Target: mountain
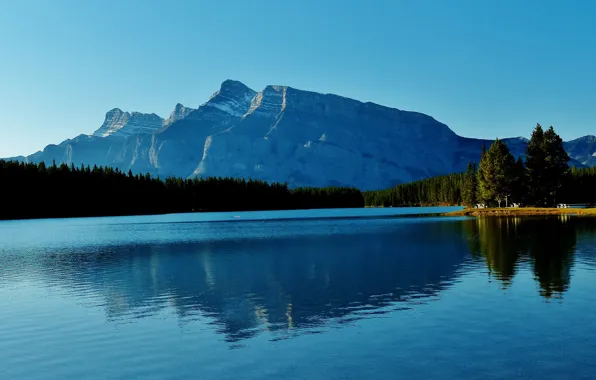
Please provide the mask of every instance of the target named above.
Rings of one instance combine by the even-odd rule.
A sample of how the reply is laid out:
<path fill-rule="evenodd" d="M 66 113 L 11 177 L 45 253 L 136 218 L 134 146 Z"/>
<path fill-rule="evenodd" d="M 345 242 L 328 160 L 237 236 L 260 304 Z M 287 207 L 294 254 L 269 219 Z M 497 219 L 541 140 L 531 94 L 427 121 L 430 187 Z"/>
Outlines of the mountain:
<path fill-rule="evenodd" d="M 582 137 L 569 141 L 564 144 L 565 148 L 572 158 L 580 164 L 589 167 L 596 166 L 596 136 L 590 135 Z"/>
<path fill-rule="evenodd" d="M 227 176 L 286 182 L 291 186 L 353 186 L 363 189 L 379 189 L 422 178 L 464 170 L 468 162 L 478 160 L 482 145 L 489 146 L 493 141 L 460 137 L 444 124 L 425 114 L 401 110 L 333 95 L 304 91 L 285 86 L 268 86 L 258 93 L 239 81 L 227 80 L 206 102 L 196 109 L 177 104 L 168 118 L 164 119 L 154 114 L 130 113 L 117 109 L 109 110 L 101 127 L 91 135 L 82 135 L 55 145 L 49 145 L 42 151 L 29 156 L 16 158 L 27 162 L 66 163 L 112 166 L 124 171 L 145 172 L 162 177 L 174 175 L 184 177 Z M 576 166 L 595 165 L 596 140 L 592 135 L 568 142 L 565 146 Z M 517 157 L 523 154 L 527 140 L 521 137 L 503 140 Z"/>

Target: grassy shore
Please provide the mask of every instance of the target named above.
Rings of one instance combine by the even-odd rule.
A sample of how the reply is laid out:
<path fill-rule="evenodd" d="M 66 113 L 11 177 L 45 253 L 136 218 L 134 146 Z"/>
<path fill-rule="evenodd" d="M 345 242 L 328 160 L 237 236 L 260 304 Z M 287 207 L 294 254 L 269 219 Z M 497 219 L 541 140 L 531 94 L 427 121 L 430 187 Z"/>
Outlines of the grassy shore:
<path fill-rule="evenodd" d="M 529 216 L 552 215 L 569 215 L 592 216 L 596 216 L 596 208 L 583 209 L 567 208 L 545 208 L 524 207 L 520 208 L 487 208 L 483 209 L 467 208 L 463 210 L 442 214 L 446 216 Z"/>

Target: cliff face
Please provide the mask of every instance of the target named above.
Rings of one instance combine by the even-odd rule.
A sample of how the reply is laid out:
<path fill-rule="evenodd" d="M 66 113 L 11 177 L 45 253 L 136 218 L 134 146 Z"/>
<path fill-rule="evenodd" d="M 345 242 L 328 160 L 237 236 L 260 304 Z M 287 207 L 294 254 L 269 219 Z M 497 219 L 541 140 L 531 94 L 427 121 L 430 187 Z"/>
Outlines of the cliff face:
<path fill-rule="evenodd" d="M 22 159 L 27 161 L 64 162 L 71 164 L 108 165 L 125 171 L 146 172 L 163 177 L 172 175 L 185 177 L 227 176 L 286 182 L 291 186 L 353 186 L 363 189 L 379 189 L 422 178 L 464 170 L 468 162 L 478 160 L 482 144 L 489 146 L 491 141 L 459 137 L 445 125 L 424 114 L 400 110 L 333 95 L 305 91 L 283 86 L 269 86 L 257 93 L 240 82 L 227 80 L 211 98 L 197 109 L 188 108 L 178 104 L 166 120 L 154 114 L 130 113 L 115 109 L 108 112 L 103 125 L 91 136 L 82 135 L 57 145 L 50 145 L 43 151 Z M 595 165 L 596 140 L 590 136 L 566 143 L 566 147 L 576 165 Z M 514 155 L 522 155 L 527 141 L 522 138 L 504 139 Z"/>
<path fill-rule="evenodd" d="M 100 128 L 94 132 L 93 136 L 100 137 L 116 136 L 123 137 L 138 134 L 150 134 L 158 130 L 163 125 L 164 120 L 155 114 L 145 114 L 137 112 L 129 113 L 116 108 L 107 112 L 104 122 Z"/>

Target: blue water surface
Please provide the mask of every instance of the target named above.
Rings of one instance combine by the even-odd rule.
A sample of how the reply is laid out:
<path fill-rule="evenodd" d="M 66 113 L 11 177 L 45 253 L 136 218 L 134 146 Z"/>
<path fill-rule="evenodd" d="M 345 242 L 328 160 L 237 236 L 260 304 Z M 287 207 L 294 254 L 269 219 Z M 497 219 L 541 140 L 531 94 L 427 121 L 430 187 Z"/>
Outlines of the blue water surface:
<path fill-rule="evenodd" d="M 388 217 L 403 213 L 421 213 L 421 208 L 224 213 L 0 222 L 0 379 L 268 379 L 272 378 L 319 379 L 506 379 L 596 379 L 596 219 L 564 218 L 502 218 Z M 428 213 L 445 211 L 427 208 Z"/>

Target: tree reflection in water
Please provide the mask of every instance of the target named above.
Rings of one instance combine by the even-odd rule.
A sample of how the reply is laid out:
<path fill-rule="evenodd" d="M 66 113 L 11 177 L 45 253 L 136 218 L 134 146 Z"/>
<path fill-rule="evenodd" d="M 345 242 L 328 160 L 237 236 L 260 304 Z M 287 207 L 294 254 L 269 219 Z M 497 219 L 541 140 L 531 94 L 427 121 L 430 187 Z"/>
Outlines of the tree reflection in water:
<path fill-rule="evenodd" d="M 540 294 L 546 298 L 559 297 L 568 289 L 570 282 L 570 275 L 574 260 L 574 255 L 579 233 L 588 230 L 593 233 L 595 229 L 593 220 L 566 216 L 558 217 L 487 217 L 464 221 L 463 226 L 468 236 L 469 244 L 472 255 L 484 258 L 490 274 L 502 282 L 504 287 L 509 287 L 521 264 L 527 263 L 531 266 L 536 280 L 540 287 Z"/>

